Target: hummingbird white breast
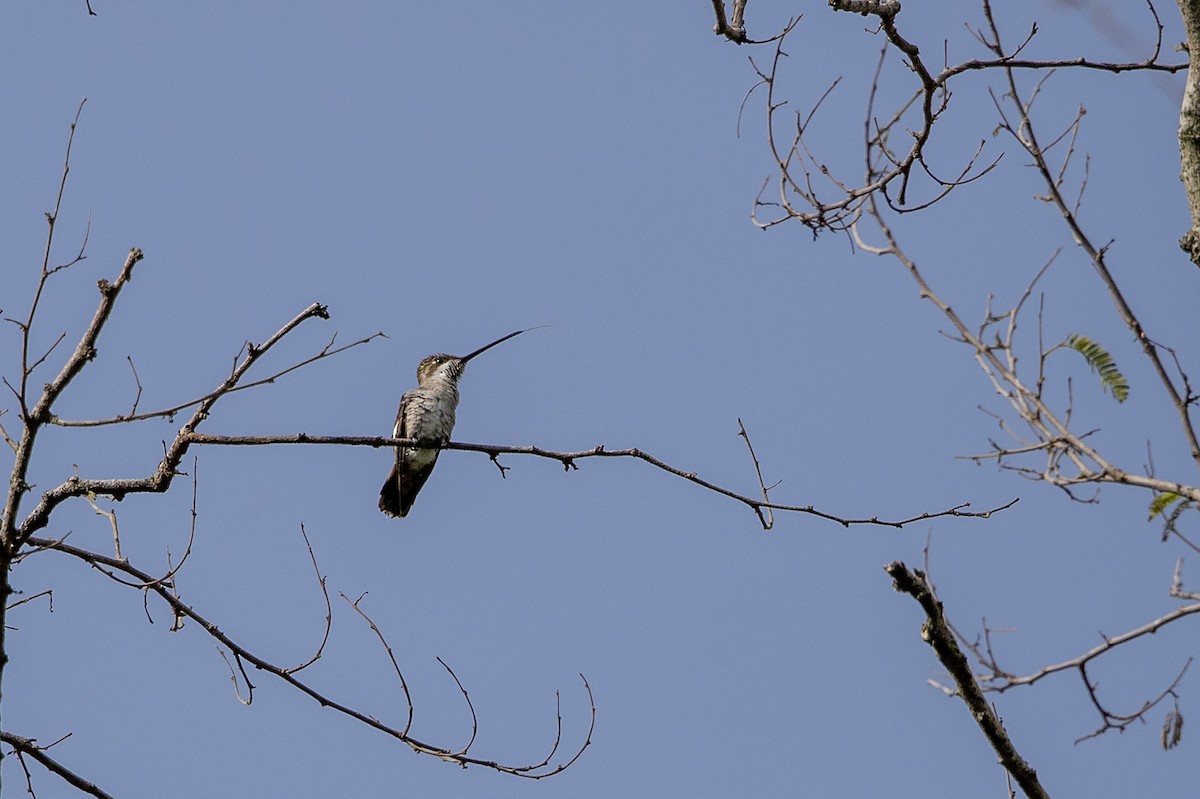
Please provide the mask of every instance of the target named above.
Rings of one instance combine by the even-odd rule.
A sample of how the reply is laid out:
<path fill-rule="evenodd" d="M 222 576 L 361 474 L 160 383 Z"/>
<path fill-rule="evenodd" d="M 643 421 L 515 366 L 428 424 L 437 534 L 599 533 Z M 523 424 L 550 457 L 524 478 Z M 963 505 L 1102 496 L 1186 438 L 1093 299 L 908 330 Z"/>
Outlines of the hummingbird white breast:
<path fill-rule="evenodd" d="M 456 410 L 459 399 L 457 383 L 448 372 L 440 368 L 419 387 L 408 391 L 402 396 L 401 409 L 392 435 L 399 437 L 408 437 L 420 440 L 445 441 L 450 440 L 456 420 Z M 436 461 L 438 450 L 405 448 L 402 457 L 416 469 Z"/>

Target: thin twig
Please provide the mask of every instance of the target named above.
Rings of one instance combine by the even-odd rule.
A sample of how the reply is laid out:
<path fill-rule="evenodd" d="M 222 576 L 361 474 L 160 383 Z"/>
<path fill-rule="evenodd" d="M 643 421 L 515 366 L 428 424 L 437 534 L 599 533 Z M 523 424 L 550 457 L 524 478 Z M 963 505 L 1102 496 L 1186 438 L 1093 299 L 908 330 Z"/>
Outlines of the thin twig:
<path fill-rule="evenodd" d="M 5 731 L 0 733 L 0 740 L 10 745 L 18 754 L 32 758 L 52 773 L 58 776 L 74 788 L 98 799 L 112 799 L 111 795 L 101 789 L 92 782 L 83 778 L 46 754 L 47 750 L 56 744 L 42 746 L 37 744 L 36 739 L 28 738 Z M 68 734 L 54 743 L 61 742 Z"/>
<path fill-rule="evenodd" d="M 288 673 L 296 673 L 310 666 L 318 660 L 322 655 L 330 636 L 332 624 L 332 605 L 326 583 L 326 577 L 321 573 L 311 542 L 308 537 L 303 523 L 301 523 L 300 528 L 326 606 L 325 625 L 322 640 L 311 658 L 297 666 L 288 669 Z"/>
<path fill-rule="evenodd" d="M 50 539 L 31 538 L 26 543 L 72 556 L 110 576 L 109 571 L 126 574 L 139 584 L 152 584 L 150 588 L 177 613 L 184 615 L 195 622 L 242 666 L 243 662 L 272 675 L 320 704 L 403 743 L 417 753 L 431 755 L 462 766 L 475 765 L 517 776 L 537 780 L 555 775 L 570 767 L 590 744 L 595 725 L 595 703 L 590 684 L 581 675 L 591 708 L 591 719 L 585 740 L 570 759 L 543 770 L 526 766 L 515 766 L 462 754 L 424 742 L 363 712 L 335 700 L 298 678 L 287 668 L 269 662 L 235 641 L 215 624 L 160 584 L 155 584 L 151 576 L 127 562 L 117 561 L 113 558 Z M 241 672 L 245 678 L 244 665 Z"/>
<path fill-rule="evenodd" d="M 390 644 L 374 621 L 360 606 L 361 601 L 366 597 L 366 593 L 361 594 L 358 598 L 352 601 L 344 593 L 339 592 L 340 596 L 365 620 L 382 645 L 398 679 L 407 703 L 407 719 L 403 731 L 403 735 L 408 736 L 414 717 L 414 707 L 410 691 L 403 673 L 398 664 Z"/>
<path fill-rule="evenodd" d="M 84 420 L 63 419 L 52 415 L 46 423 L 64 427 L 96 427 L 159 418 L 172 418 L 180 412 L 216 398 L 220 390 L 158 410 L 136 414 L 137 401 L 129 414 L 100 419 Z M 316 354 L 293 364 L 266 377 L 243 384 L 236 385 L 224 391 L 226 395 L 261 386 L 275 383 L 277 379 L 305 366 L 325 358 L 331 357 L 384 336 L 383 332 L 378 332 L 337 348 L 332 348 L 333 340 Z M 138 398 L 141 394 L 141 386 L 139 381 L 138 386 Z M 136 369 L 134 375 L 136 380 Z"/>
<path fill-rule="evenodd" d="M 15 517 L 22 494 L 29 489 L 24 480 L 34 440 L 41 425 L 51 416 L 50 408 L 69 382 L 78 374 L 94 349 L 94 341 L 112 309 L 112 304 L 121 287 L 127 282 L 133 267 L 142 257 L 141 250 L 133 250 L 116 283 L 101 282 L 103 299 L 101 305 L 75 353 L 57 378 L 46 387 L 28 422 L 17 453 L 13 485 L 18 487 L 10 490 L 3 517 L 6 529 L 0 530 L 14 552 L 29 535 L 45 526 L 53 509 L 69 497 L 86 495 L 89 491 L 118 498 L 130 493 L 161 493 L 168 490 L 189 447 L 196 427 L 209 416 L 215 403 L 222 397 L 234 390 L 247 371 L 268 351 L 302 323 L 311 318 L 329 318 L 326 307 L 314 302 L 285 324 L 261 345 L 246 344 L 243 357 L 236 361 L 230 375 L 213 392 L 198 403 L 193 414 L 166 450 L 157 470 L 149 477 L 106 481 L 81 480 L 73 478 L 42 495 L 38 504 L 17 528 Z M 94 490 L 104 484 L 108 489 Z"/>
<path fill-rule="evenodd" d="M 984 511 L 967 511 L 972 503 L 962 503 L 943 510 L 925 512 L 898 519 L 883 519 L 879 517 L 846 517 L 816 509 L 813 505 L 785 505 L 745 496 L 671 465 L 639 449 L 610 450 L 601 445 L 589 449 L 576 451 L 554 451 L 531 445 L 517 446 L 452 442 L 441 445 L 416 440 L 369 436 L 323 436 L 304 433 L 254 436 L 227 436 L 199 433 L 188 433 L 185 440 L 190 444 L 229 446 L 257 446 L 278 444 L 429 448 L 478 452 L 493 456 L 500 454 L 521 454 L 559 461 L 566 470 L 578 469 L 577 461 L 589 458 L 634 458 L 711 491 L 743 503 L 753 510 L 770 509 L 808 514 L 848 527 L 854 525 L 872 525 L 896 528 L 939 517 L 987 518 L 1016 504 L 1018 498 Z M 66 484 L 50 491 L 48 495 L 58 496 L 59 490 L 70 496 L 87 488 L 98 493 L 117 493 L 128 490 L 126 481 L 89 480 L 73 485 Z"/>
<path fill-rule="evenodd" d="M 739 416 L 738 420 L 739 434 L 745 441 L 753 463 L 762 494 L 763 502 L 769 503 L 768 489 L 763 479 L 760 464 L 754 451 L 747 432 Z M 773 508 L 768 503 L 765 507 L 766 513 L 765 519 L 761 507 L 755 509 L 765 530 L 770 530 L 774 525 Z"/>
<path fill-rule="evenodd" d="M 436 659 L 446 670 L 454 680 L 459 690 L 467 704 L 472 720 L 472 730 L 470 738 L 467 743 L 459 752 L 459 754 L 466 754 L 476 739 L 478 731 L 478 718 L 472 702 L 467 691 L 453 669 L 439 656 Z M 559 713 L 558 717 L 561 723 L 561 716 Z"/>

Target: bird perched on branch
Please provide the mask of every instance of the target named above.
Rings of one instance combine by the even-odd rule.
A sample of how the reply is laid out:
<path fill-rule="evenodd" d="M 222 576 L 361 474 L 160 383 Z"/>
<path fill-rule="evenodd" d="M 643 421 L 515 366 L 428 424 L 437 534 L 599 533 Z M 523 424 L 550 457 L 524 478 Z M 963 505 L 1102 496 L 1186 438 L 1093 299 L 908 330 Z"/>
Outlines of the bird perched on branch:
<path fill-rule="evenodd" d="M 439 455 L 439 448 L 449 442 L 455 423 L 456 410 L 459 400 L 458 383 L 468 361 L 495 346 L 532 328 L 511 333 L 463 357 L 441 353 L 428 356 L 421 361 L 417 370 L 418 387 L 405 392 L 401 398 L 393 433 L 394 438 L 414 439 L 430 446 L 423 447 L 397 447 L 395 463 L 380 492 L 379 509 L 391 517 L 404 517 L 409 512 L 417 495 L 433 470 Z"/>

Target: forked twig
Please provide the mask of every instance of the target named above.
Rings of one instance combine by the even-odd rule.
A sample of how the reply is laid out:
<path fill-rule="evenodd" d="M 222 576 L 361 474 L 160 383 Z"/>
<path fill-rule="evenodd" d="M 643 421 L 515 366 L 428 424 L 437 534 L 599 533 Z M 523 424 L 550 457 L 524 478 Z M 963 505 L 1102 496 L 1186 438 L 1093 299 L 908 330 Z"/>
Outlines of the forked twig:
<path fill-rule="evenodd" d="M 101 789 L 94 783 L 80 776 L 49 756 L 46 751 L 69 736 L 69 733 L 53 743 L 45 746 L 37 744 L 36 739 L 28 738 L 5 731 L 0 733 L 0 741 L 9 744 L 22 759 L 22 765 L 24 765 L 23 757 L 27 756 L 39 763 L 49 771 L 62 779 L 70 786 L 88 795 L 101 799 L 114 799 L 111 795 Z M 30 775 L 26 770 L 27 781 Z M 30 794 L 32 789 L 30 784 Z"/>
<path fill-rule="evenodd" d="M 763 479 L 760 464 L 754 451 L 747 432 L 739 416 L 738 420 L 739 434 L 745 441 L 753 463 L 762 494 L 764 506 L 754 508 L 765 530 L 770 530 L 774 525 L 773 509 L 769 503 L 768 489 Z M 766 512 L 765 518 L 763 512 L 764 508 Z"/>
<path fill-rule="evenodd" d="M 538 766 L 516 766 L 463 754 L 427 743 L 408 734 L 405 730 L 387 725 L 369 714 L 355 709 L 326 695 L 299 678 L 287 668 L 271 663 L 237 642 L 215 624 L 160 584 L 155 584 L 151 576 L 129 563 L 50 539 L 31 538 L 28 544 L 69 555 L 86 563 L 112 578 L 110 572 L 120 572 L 130 576 L 140 584 L 152 584 L 149 590 L 153 591 L 177 613 L 185 616 L 193 621 L 218 643 L 226 662 L 230 662 L 225 650 L 231 653 L 243 677 L 247 677 L 245 663 L 274 676 L 320 704 L 403 743 L 417 753 L 431 755 L 463 766 L 476 765 L 516 776 L 537 780 L 556 775 L 572 765 L 590 744 L 595 725 L 596 709 L 591 687 L 581 675 L 591 708 L 591 719 L 585 740 L 570 759 L 550 767 L 548 759 Z M 561 714 L 558 723 L 561 736 Z"/>

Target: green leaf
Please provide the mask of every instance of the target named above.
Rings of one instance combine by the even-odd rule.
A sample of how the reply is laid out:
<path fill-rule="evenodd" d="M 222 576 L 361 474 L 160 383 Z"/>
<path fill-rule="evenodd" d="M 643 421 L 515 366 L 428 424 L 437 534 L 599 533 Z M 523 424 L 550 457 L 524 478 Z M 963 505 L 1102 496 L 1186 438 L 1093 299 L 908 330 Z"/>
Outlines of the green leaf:
<path fill-rule="evenodd" d="M 1163 513 L 1167 508 L 1176 502 L 1182 500 L 1183 496 L 1170 492 L 1165 492 L 1156 495 L 1150 504 L 1149 509 L 1149 520 L 1152 520 Z"/>
<path fill-rule="evenodd" d="M 1065 345 L 1080 353 L 1088 363 L 1092 370 L 1100 375 L 1102 387 L 1109 391 L 1118 402 L 1124 402 L 1129 396 L 1129 386 L 1126 380 L 1117 367 L 1111 355 L 1098 344 L 1084 336 L 1077 334 L 1072 334 L 1064 341 Z"/>

